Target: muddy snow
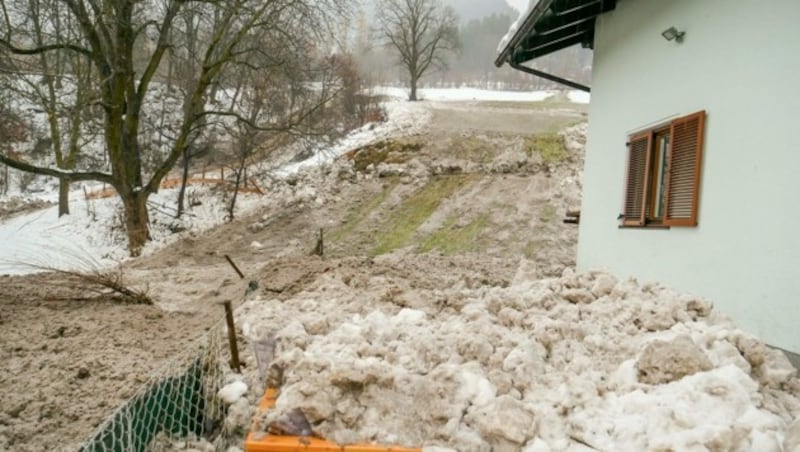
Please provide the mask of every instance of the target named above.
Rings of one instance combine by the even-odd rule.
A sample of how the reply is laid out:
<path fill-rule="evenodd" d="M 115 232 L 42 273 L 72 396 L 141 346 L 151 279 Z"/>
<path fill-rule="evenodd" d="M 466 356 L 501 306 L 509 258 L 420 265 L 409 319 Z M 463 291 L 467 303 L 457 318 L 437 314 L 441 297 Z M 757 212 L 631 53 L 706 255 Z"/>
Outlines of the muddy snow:
<path fill-rule="evenodd" d="M 289 299 L 259 298 L 238 310 L 244 335 L 253 341 L 274 335 L 279 343 L 275 363 L 284 372 L 276 409 L 265 413 L 257 424 L 262 431 L 299 407 L 317 434 L 342 444 L 360 442 L 448 448 L 461 451 L 498 450 L 748 450 L 769 451 L 792 450 L 799 445 L 784 434 L 800 413 L 800 385 L 787 358 L 733 326 L 706 301 L 656 285 L 616 279 L 604 273 L 575 274 L 568 268 L 560 278 L 537 280 L 530 261 L 523 259 L 508 280 L 477 284 L 448 260 L 392 256 L 363 262 L 358 272 L 334 262 L 303 291 Z M 417 266 L 409 273 L 409 259 Z"/>
<path fill-rule="evenodd" d="M 246 371 L 244 376 L 229 376 L 231 387 L 219 396 L 231 405 L 227 422 L 246 432 L 266 383 L 252 354 L 252 344 L 275 335 L 278 344 L 268 379 L 282 388 L 276 410 L 257 416 L 255 430 L 306 420 L 311 433 L 342 443 L 365 442 L 425 446 L 429 451 L 474 450 L 791 450 L 800 442 L 798 383 L 784 357 L 730 324 L 705 301 L 652 284 L 640 284 L 601 273 L 572 274 L 578 229 L 561 221 L 567 211 L 580 206 L 585 107 L 554 103 L 537 105 L 468 101 L 436 101 L 389 108 L 390 123 L 362 129 L 332 150 L 306 163 L 258 179 L 265 196 L 243 195 L 236 221 L 225 224 L 220 190 L 190 186 L 190 195 L 200 203 L 190 206 L 187 219 L 176 227 L 166 213 L 153 212 L 155 240 L 144 257 L 122 263 L 129 284 L 150 290 L 155 306 L 127 306 L 87 290 L 79 282 L 57 274 L 0 277 L 0 349 L 7 365 L 0 366 L 0 451 L 73 450 L 159 367 L 190 345 L 222 316 L 220 301 L 235 300 Z M 32 243 L 73 238 L 96 261 L 113 262 L 122 237 L 113 228 L 114 204 L 97 201 L 93 219 L 79 207 L 71 218 L 56 221 L 51 210 L 17 214 L 0 225 L 2 259 L 32 256 L 11 251 L 29 230 Z M 223 258 L 229 254 L 262 289 L 242 305 L 242 284 Z M 324 258 L 310 256 L 321 228 L 324 232 Z M 168 207 L 175 194 L 166 188 L 156 201 Z M 164 450 L 187 446 L 164 438 Z"/>

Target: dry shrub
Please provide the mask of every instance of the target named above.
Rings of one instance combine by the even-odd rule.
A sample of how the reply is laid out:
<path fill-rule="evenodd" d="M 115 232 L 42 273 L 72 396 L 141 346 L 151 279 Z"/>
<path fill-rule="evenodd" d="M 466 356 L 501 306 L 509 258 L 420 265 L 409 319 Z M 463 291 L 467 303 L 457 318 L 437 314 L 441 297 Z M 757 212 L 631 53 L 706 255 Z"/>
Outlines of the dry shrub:
<path fill-rule="evenodd" d="M 102 269 L 99 263 L 89 256 L 64 251 L 62 255 L 67 254 L 71 259 L 71 266 L 83 269 L 81 270 L 66 269 L 48 262 L 48 256 L 41 255 L 37 258 L 32 258 L 28 261 L 4 261 L 4 263 L 19 267 L 26 267 L 35 271 L 51 272 L 67 276 L 78 281 L 81 289 L 96 293 L 98 299 L 109 299 L 128 304 L 155 304 L 147 288 L 142 289 L 131 286 L 125 280 L 124 269 L 120 264 L 113 268 Z"/>

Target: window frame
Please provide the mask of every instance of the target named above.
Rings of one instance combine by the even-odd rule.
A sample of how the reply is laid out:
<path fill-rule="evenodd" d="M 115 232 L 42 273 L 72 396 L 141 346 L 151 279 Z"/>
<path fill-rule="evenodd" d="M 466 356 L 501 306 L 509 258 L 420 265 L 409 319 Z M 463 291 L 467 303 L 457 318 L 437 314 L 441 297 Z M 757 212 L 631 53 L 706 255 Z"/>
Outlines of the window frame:
<path fill-rule="evenodd" d="M 619 217 L 621 228 L 669 228 L 673 226 L 696 227 L 698 223 L 700 181 L 705 134 L 705 109 L 691 114 L 635 132 L 628 136 L 627 147 L 627 168 L 625 174 L 624 194 L 622 212 Z M 660 139 L 668 135 L 668 145 L 666 150 L 659 147 Z M 655 215 L 657 203 L 663 203 L 659 217 Z M 663 173 L 661 188 L 657 187 L 659 172 Z M 666 159 L 663 152 L 667 152 Z"/>

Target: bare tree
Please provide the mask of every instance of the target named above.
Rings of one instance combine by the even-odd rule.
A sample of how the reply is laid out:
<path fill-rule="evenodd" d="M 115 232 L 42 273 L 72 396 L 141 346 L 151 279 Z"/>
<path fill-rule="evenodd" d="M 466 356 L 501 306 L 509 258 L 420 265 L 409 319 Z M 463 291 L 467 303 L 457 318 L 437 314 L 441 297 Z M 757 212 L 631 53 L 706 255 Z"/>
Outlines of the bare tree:
<path fill-rule="evenodd" d="M 9 155 L 18 155 L 17 151 L 14 149 L 15 145 L 27 139 L 26 129 L 24 123 L 12 112 L 8 106 L 9 102 L 7 98 L 8 92 L 5 92 L 0 95 L 0 150 Z M 0 179 L 0 188 L 3 194 L 7 194 L 11 181 L 8 166 L 5 166 Z"/>
<path fill-rule="evenodd" d="M 381 34 L 387 39 L 387 44 L 397 52 L 400 64 L 407 70 L 410 83 L 409 101 L 417 101 L 417 86 L 421 77 L 432 67 L 446 67 L 445 55 L 457 50 L 459 46 L 458 31 L 458 20 L 455 12 L 450 6 L 443 6 L 440 0 L 381 0 L 378 18 Z"/>
<path fill-rule="evenodd" d="M 99 131 L 90 114 L 91 99 L 94 95 L 91 91 L 91 66 L 87 66 L 73 53 L 56 49 L 35 55 L 7 56 L 3 59 L 4 66 L 0 80 L 0 87 L 7 92 L 13 93 L 18 101 L 26 102 L 44 113 L 47 132 L 44 136 L 40 135 L 30 137 L 38 142 L 37 149 L 44 151 L 51 148 L 57 169 L 70 171 L 75 169 L 80 149 L 95 138 Z M 74 24 L 70 16 L 62 16 L 65 6 L 53 0 L 28 1 L 16 5 L 27 5 L 24 15 L 26 27 L 20 27 L 12 32 L 18 36 L 24 37 L 37 46 L 43 46 L 48 39 L 67 40 L 77 39 L 74 30 Z M 69 179 L 61 177 L 59 181 L 59 216 L 69 213 Z"/>
<path fill-rule="evenodd" d="M 329 49 L 318 49 L 317 58 L 307 54 L 310 42 L 305 42 L 296 36 L 303 33 L 301 28 L 290 34 L 282 33 L 277 35 L 271 30 L 265 30 L 261 33 L 248 38 L 260 51 L 251 55 L 248 60 L 239 62 L 257 70 L 236 72 L 232 85 L 236 87 L 229 103 L 229 114 L 239 113 L 236 122 L 226 127 L 228 134 L 231 138 L 234 157 L 232 164 L 234 179 L 232 194 L 228 207 L 228 222 L 234 219 L 238 191 L 242 183 L 246 183 L 247 164 L 252 163 L 254 156 L 265 157 L 288 144 L 309 142 L 316 145 L 322 139 L 334 137 L 352 127 L 341 108 L 334 110 L 342 100 L 340 93 L 346 92 L 347 80 L 340 69 L 341 61 L 337 58 L 324 56 Z M 275 118 L 292 117 L 296 117 L 291 128 L 277 126 Z M 307 58 L 295 58 L 298 52 L 306 54 Z"/>
<path fill-rule="evenodd" d="M 181 93 L 181 110 L 187 112 L 191 106 L 191 94 L 197 82 L 198 68 L 201 63 L 197 50 L 202 45 L 201 38 L 202 29 L 216 29 L 216 21 L 220 19 L 220 14 L 211 17 L 212 24 L 203 27 L 203 16 L 197 9 L 197 5 L 188 5 L 184 8 L 184 12 L 180 26 L 173 32 L 179 34 L 177 40 L 183 44 L 171 47 L 168 61 L 167 90 L 171 94 L 174 89 Z M 176 218 L 180 218 L 184 211 L 184 202 L 191 161 L 197 156 L 207 150 L 207 143 L 200 143 L 207 116 L 199 120 L 194 129 L 181 156 L 181 183 L 178 193 Z M 173 85 L 173 75 L 177 75 L 178 85 Z M 213 87 L 208 96 L 213 97 Z"/>
<path fill-rule="evenodd" d="M 305 44 L 310 36 L 321 37 L 326 28 L 326 20 L 343 11 L 349 2 L 341 0 L 62 0 L 67 9 L 60 14 L 74 22 L 79 33 L 75 38 L 48 34 L 43 42 L 32 41 L 25 11 L 31 6 L 24 0 L 0 0 L 0 8 L 3 12 L 0 25 L 0 49 L 19 56 L 34 56 L 56 52 L 68 52 L 94 68 L 93 81 L 100 93 L 98 103 L 102 108 L 104 143 L 109 168 L 105 171 L 72 171 L 30 164 L 0 153 L 0 162 L 23 171 L 65 179 L 70 182 L 93 180 L 107 183 L 115 188 L 123 203 L 129 251 L 137 256 L 150 237 L 147 201 L 183 154 L 198 124 L 203 118 L 221 113 L 207 107 L 207 97 L 228 70 L 248 70 L 244 57 L 260 51 L 248 41 L 248 37 L 263 30 L 305 31 L 301 36 Z M 198 6 L 195 12 L 214 19 L 212 28 L 206 30 L 197 54 L 201 56 L 188 101 L 167 151 L 154 159 L 151 171 L 144 167 L 145 158 L 151 150 L 142 133 L 142 118 L 154 113 L 147 97 L 166 52 L 172 45 L 173 29 L 189 4 Z M 290 128 L 309 113 L 296 110 L 265 128 Z M 295 57 L 308 58 L 308 51 Z M 33 4 L 46 0 L 26 0 Z"/>

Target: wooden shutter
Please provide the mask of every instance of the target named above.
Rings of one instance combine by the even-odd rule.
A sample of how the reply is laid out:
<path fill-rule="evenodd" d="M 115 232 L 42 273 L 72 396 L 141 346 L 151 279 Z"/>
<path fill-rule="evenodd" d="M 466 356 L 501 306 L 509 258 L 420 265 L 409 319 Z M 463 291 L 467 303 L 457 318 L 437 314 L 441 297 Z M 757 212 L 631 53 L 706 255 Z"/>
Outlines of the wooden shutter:
<path fill-rule="evenodd" d="M 652 142 L 652 132 L 648 132 L 630 137 L 628 145 L 629 151 L 625 198 L 623 217 L 623 225 L 634 226 L 641 226 L 645 224 L 646 206 L 646 193 L 650 169 Z"/>
<path fill-rule="evenodd" d="M 670 226 L 694 226 L 698 224 L 697 220 L 700 176 L 701 168 L 705 111 L 701 111 L 675 120 L 671 124 L 671 142 L 667 170 L 665 194 L 665 210 L 663 224 Z"/>

